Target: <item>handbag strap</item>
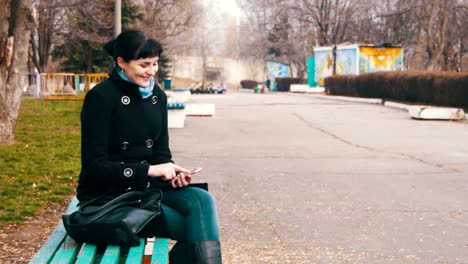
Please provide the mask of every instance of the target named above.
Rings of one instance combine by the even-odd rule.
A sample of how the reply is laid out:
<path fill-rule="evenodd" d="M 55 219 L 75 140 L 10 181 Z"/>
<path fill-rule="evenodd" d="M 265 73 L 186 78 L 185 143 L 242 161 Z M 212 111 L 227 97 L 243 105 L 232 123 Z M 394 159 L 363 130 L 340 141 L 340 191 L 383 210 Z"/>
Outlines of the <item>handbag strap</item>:
<path fill-rule="evenodd" d="M 102 195 L 84 203 L 79 207 L 78 212 L 81 214 L 85 215 L 90 214 L 94 214 L 99 211 L 104 212 L 104 211 L 108 211 L 113 209 L 116 207 L 124 205 L 137 203 L 141 198 L 143 194 L 143 192 L 139 191 L 130 191 L 118 196 L 107 202 L 104 205 L 96 207 L 95 209 L 85 212 L 84 210 L 87 206 L 91 206 L 92 204 L 98 200 L 109 196 L 105 195 Z"/>
<path fill-rule="evenodd" d="M 102 195 L 100 196 L 99 196 L 95 198 L 85 202 L 79 202 L 78 204 L 79 208 L 88 206 L 89 205 L 93 203 L 98 200 L 99 200 L 105 197 L 110 197 L 107 195 Z"/>

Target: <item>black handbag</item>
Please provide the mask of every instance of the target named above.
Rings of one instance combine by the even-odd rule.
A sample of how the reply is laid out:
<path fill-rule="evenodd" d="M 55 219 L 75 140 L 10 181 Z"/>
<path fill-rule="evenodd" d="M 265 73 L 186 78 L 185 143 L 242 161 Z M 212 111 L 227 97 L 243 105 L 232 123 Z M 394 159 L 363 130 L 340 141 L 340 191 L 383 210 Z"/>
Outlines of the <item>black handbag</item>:
<path fill-rule="evenodd" d="M 76 242 L 81 243 L 86 242 L 96 244 L 109 244 L 123 246 L 135 246 L 139 245 L 139 238 L 138 233 L 149 223 L 161 214 L 161 209 L 162 191 L 155 189 L 149 189 L 145 191 L 130 191 L 112 199 L 107 196 L 101 196 L 86 202 L 79 206 L 79 210 L 67 215 L 62 216 L 63 222 L 68 235 L 73 238 Z"/>

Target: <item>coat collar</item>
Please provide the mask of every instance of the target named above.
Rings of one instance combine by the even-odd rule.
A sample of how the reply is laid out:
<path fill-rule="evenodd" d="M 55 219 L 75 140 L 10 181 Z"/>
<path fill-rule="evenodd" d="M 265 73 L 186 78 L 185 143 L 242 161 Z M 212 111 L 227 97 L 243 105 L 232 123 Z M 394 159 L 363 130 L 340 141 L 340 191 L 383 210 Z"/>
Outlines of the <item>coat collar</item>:
<path fill-rule="evenodd" d="M 111 73 L 109 78 L 113 83 L 127 95 L 133 97 L 142 98 L 139 91 L 139 87 L 138 85 L 128 81 L 122 79 L 117 72 L 116 68 L 114 68 Z"/>

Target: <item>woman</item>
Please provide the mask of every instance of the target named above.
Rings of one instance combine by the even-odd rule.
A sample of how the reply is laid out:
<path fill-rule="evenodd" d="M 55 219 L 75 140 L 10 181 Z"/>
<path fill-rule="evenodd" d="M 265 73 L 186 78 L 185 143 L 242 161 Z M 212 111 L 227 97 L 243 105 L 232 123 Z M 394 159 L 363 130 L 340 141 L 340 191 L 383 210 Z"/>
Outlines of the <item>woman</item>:
<path fill-rule="evenodd" d="M 109 78 L 100 83 L 87 93 L 81 115 L 82 137 L 82 166 L 76 195 L 80 201 L 87 201 L 103 194 L 117 196 L 129 190 L 143 190 L 147 188 L 157 188 L 163 190 L 162 218 L 146 227 L 140 235 L 167 237 L 178 241 L 171 251 L 170 256 L 171 263 L 221 263 L 221 253 L 215 200 L 211 194 L 202 189 L 188 186 L 191 181 L 190 171 L 173 163 L 169 145 L 167 111 L 167 96 L 154 82 L 154 76 L 158 70 L 158 59 L 162 52 L 161 45 L 141 31 L 132 30 L 123 32 L 115 39 L 106 44 L 104 48 L 114 58 L 115 66 Z"/>

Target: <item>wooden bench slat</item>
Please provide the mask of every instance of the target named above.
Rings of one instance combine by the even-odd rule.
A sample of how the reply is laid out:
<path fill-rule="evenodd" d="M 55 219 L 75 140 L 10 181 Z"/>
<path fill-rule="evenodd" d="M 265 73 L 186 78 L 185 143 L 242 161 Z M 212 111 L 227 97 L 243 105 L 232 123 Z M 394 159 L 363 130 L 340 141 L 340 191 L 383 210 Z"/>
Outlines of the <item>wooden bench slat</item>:
<path fill-rule="evenodd" d="M 77 198 L 75 196 L 70 203 L 67 209 L 65 214 L 71 214 L 73 212 L 78 210 L 78 204 L 79 202 Z"/>
<path fill-rule="evenodd" d="M 65 229 L 62 223 L 60 223 L 51 235 L 47 241 L 45 245 L 43 245 L 38 253 L 30 260 L 29 264 L 42 264 L 46 263 L 46 264 L 50 263 L 56 252 L 65 238 L 66 234 L 67 234 Z"/>
<path fill-rule="evenodd" d="M 92 244 L 78 244 L 71 238 L 67 234 L 61 220 L 47 241 L 28 264 L 66 264 L 70 263 L 83 264 L 97 263 L 98 260 L 103 264 L 118 264 L 126 258 L 120 258 L 121 248 L 118 246 L 109 245 L 103 254 L 99 253 L 96 245 Z M 153 253 L 151 257 L 151 263 L 164 264 L 168 264 L 169 239 L 165 238 L 156 238 L 153 247 Z M 128 264 L 141 264 L 143 260 L 146 239 L 140 238 L 140 246 L 130 247 L 125 263 Z M 78 200 L 74 197 L 67 209 L 66 214 L 69 214 L 77 210 Z"/>
<path fill-rule="evenodd" d="M 155 242 L 154 243 L 153 252 L 152 256 L 151 261 L 152 264 L 164 264 L 168 263 L 169 240 L 168 238 L 167 238 L 156 238 Z"/>
<path fill-rule="evenodd" d="M 81 247 L 81 244 L 76 243 L 73 239 L 68 236 L 67 236 L 55 255 L 51 262 L 51 264 L 70 264 L 74 263 L 77 255 Z"/>
<path fill-rule="evenodd" d="M 91 244 L 85 243 L 82 247 L 78 254 L 76 262 L 76 264 L 85 264 L 94 263 L 96 259 L 97 253 L 97 246 L 93 244 Z"/>
<path fill-rule="evenodd" d="M 119 246 L 113 245 L 108 245 L 103 255 L 100 263 L 103 264 L 118 264 L 119 262 L 121 250 Z"/>
<path fill-rule="evenodd" d="M 127 264 L 138 264 L 142 263 L 142 259 L 143 259 L 145 243 L 146 239 L 142 238 L 140 240 L 140 245 L 135 247 L 131 247 L 129 250 L 126 262 L 124 263 Z"/>
<path fill-rule="evenodd" d="M 61 219 L 56 228 L 49 237 L 47 241 L 30 261 L 29 264 L 48 264 L 54 257 L 56 252 L 64 240 L 67 234 Z M 70 213 L 77 210 L 78 199 L 74 198 L 68 207 L 66 213 Z"/>

